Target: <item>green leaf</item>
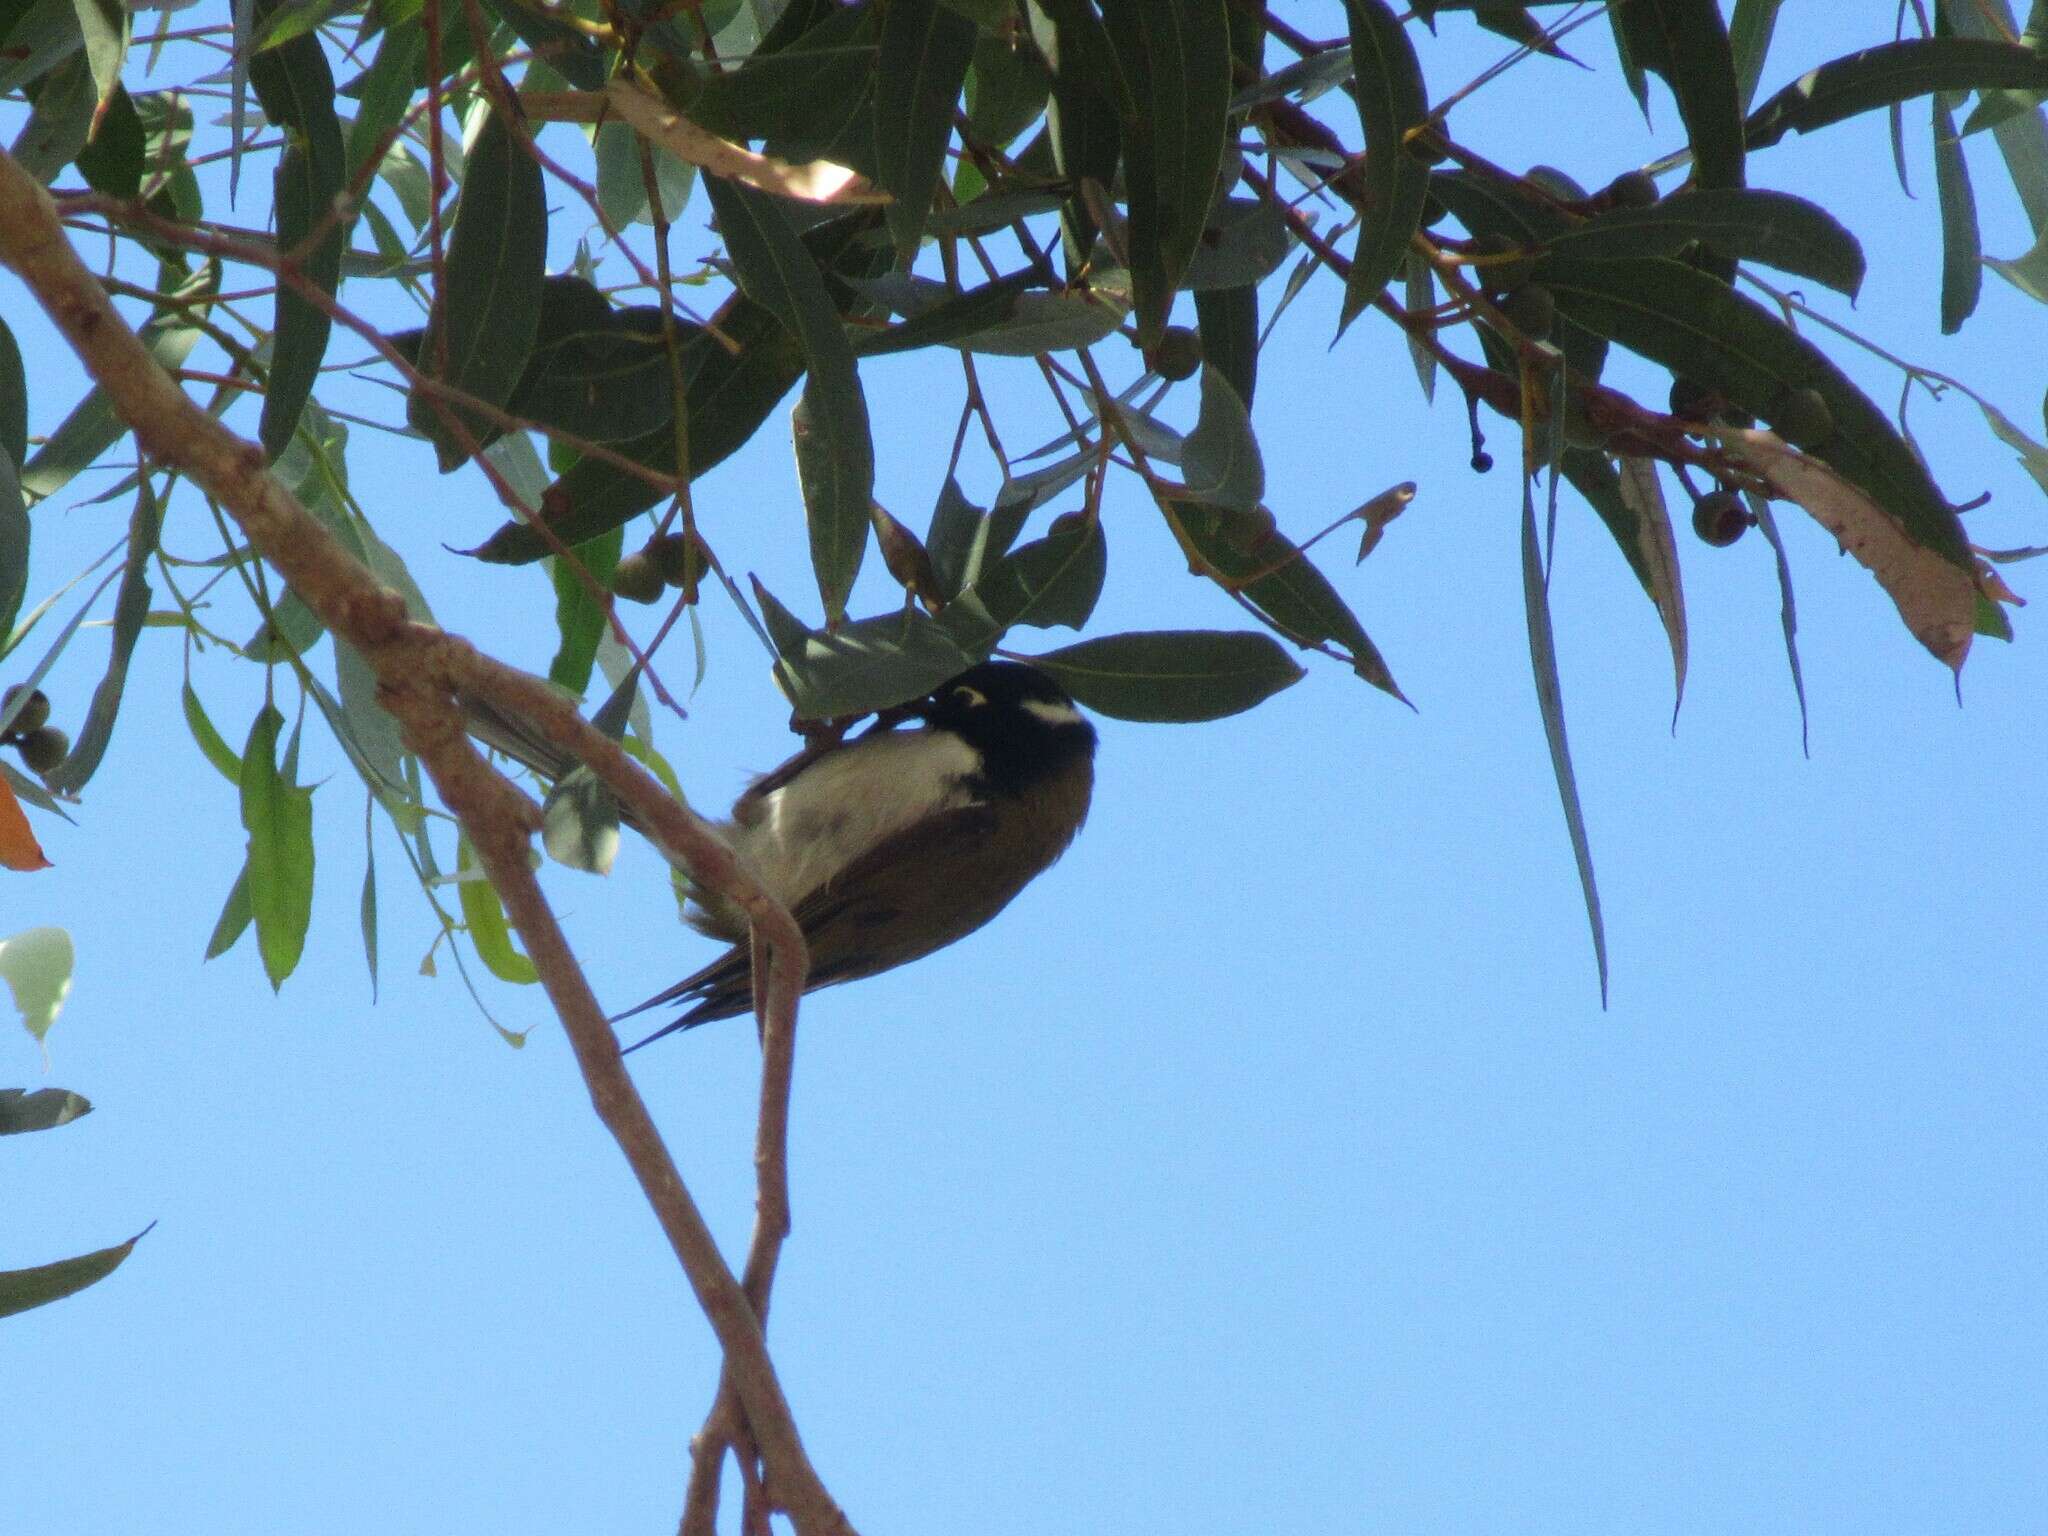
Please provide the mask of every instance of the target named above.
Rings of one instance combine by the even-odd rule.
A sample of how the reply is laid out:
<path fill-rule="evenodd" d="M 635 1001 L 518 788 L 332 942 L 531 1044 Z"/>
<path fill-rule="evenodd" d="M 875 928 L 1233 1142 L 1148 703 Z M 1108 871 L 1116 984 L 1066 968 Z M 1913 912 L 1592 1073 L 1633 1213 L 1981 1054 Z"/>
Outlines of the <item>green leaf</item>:
<path fill-rule="evenodd" d="M 985 655 L 1012 626 L 1083 628 L 1100 595 L 1106 575 L 1106 544 L 1099 524 L 1077 516 L 1073 522 L 990 563 L 972 586 L 948 603 L 939 622 L 964 651 L 976 656 Z"/>
<path fill-rule="evenodd" d="M 1821 283 L 1854 298 L 1865 274 L 1864 255 L 1856 238 L 1823 208 L 1793 195 L 1771 191 L 1731 188 L 1680 193 L 1645 208 L 1615 208 L 1550 238 L 1549 250 L 1576 259 L 1595 260 L 1677 255 L 1695 241 L 1730 259 L 1758 261 Z"/>
<path fill-rule="evenodd" d="M 1427 313 L 1435 303 L 1435 285 L 1433 271 L 1426 257 L 1411 250 L 1405 259 L 1404 306 L 1412 316 Z M 1426 404 L 1433 403 L 1438 364 L 1436 354 L 1417 336 L 1409 334 L 1407 343 Z"/>
<path fill-rule="evenodd" d="M 330 297 L 339 283 L 345 226 L 332 216 L 334 200 L 347 186 L 346 154 L 334 105 L 334 80 L 318 38 L 309 33 L 257 54 L 249 62 L 250 80 L 266 117 L 285 132 L 287 144 L 277 167 L 274 188 L 277 243 L 282 251 L 293 252 L 325 221 L 329 227 L 317 245 L 299 259 L 300 271 Z M 277 291 L 276 342 L 258 435 L 273 462 L 289 443 L 323 362 L 331 327 L 328 313 L 283 281 Z M 279 5 L 260 0 L 258 18 L 274 15 Z"/>
<path fill-rule="evenodd" d="M 1205 569 L 1203 573 L 1243 599 L 1280 634 L 1305 650 L 1330 645 L 1340 647 L 1359 678 L 1407 703 L 1379 651 L 1341 596 L 1302 550 L 1274 527 L 1268 514 L 1187 501 L 1162 504 L 1182 540 Z"/>
<path fill-rule="evenodd" d="M 963 292 L 953 292 L 941 284 L 930 285 L 941 297 L 912 311 L 903 322 L 885 330 L 857 333 L 853 343 L 857 356 L 864 357 L 903 352 L 932 345 L 962 344 L 972 351 L 971 339 L 1008 324 L 1015 315 L 1021 298 L 1037 277 L 1029 271 L 1004 276 Z M 925 285 L 919 281 L 918 290 L 922 294 Z"/>
<path fill-rule="evenodd" d="M 1954 334 L 1974 310 L 1980 297 L 1983 265 L 1976 206 L 1965 159 L 1948 106 L 1940 93 L 1931 97 L 1936 182 L 1942 222 L 1943 248 L 1940 318 L 1942 334 Z"/>
<path fill-rule="evenodd" d="M 516 985 L 533 985 L 539 980 L 532 961 L 517 949 L 497 891 L 481 873 L 467 838 L 459 842 L 457 890 L 468 934 L 479 958 L 495 977 Z"/>
<path fill-rule="evenodd" d="M 1184 441 L 1182 464 L 1186 491 L 1191 498 L 1250 512 L 1264 497 L 1265 479 L 1262 457 L 1244 404 L 1219 369 L 1206 366 L 1201 370 L 1199 415 L 1195 426 Z"/>
<path fill-rule="evenodd" d="M 879 41 L 878 7 L 819 6 L 811 15 L 794 3 L 741 68 L 714 75 L 696 75 L 668 92 L 678 109 L 705 130 L 736 140 L 764 139 L 769 153 L 788 160 L 830 159 L 873 176 L 876 171 L 873 121 Z M 794 31 L 784 34 L 784 23 L 793 23 Z M 787 41 L 770 43 L 779 34 Z"/>
<path fill-rule="evenodd" d="M 5 656 L 27 584 L 30 552 L 30 526 L 15 460 L 0 449 L 0 656 Z"/>
<path fill-rule="evenodd" d="M 120 86 L 120 77 L 129 42 L 130 20 L 128 10 L 117 0 L 74 0 L 74 9 L 99 101 L 106 102 Z"/>
<path fill-rule="evenodd" d="M 579 91 L 602 91 L 609 72 L 609 55 L 595 40 L 582 30 L 537 7 L 510 0 L 484 0 L 489 10 L 524 43 Z"/>
<path fill-rule="evenodd" d="M 276 990 L 297 965 L 310 922 L 314 877 L 311 790 L 291 783 L 276 767 L 276 743 L 284 717 L 268 704 L 258 713 L 242 756 L 241 805 L 243 823 L 248 834 L 248 893 L 266 974 Z"/>
<path fill-rule="evenodd" d="M 0 449 L 18 470 L 26 456 L 28 401 L 26 378 L 19 346 L 10 327 L 0 317 Z M 4 603 L 0 603 L 0 636 L 4 636 L 9 625 Z"/>
<path fill-rule="evenodd" d="M 1385 0 L 1347 0 L 1357 103 L 1366 145 L 1362 174 L 1367 199 L 1340 315 L 1339 335 L 1402 269 L 1432 182 L 1427 167 L 1406 149 L 1405 134 L 1428 119 L 1428 104 L 1419 64 L 1404 29 Z"/>
<path fill-rule="evenodd" d="M 106 670 L 94 693 L 84 724 L 65 758 L 45 776 L 51 788 L 61 794 L 76 794 L 91 778 L 102 759 L 119 712 L 130 660 L 149 610 L 151 589 L 146 575 L 156 551 L 163 511 L 147 479 L 138 486 L 136 505 L 129 524 L 127 555 L 114 612 L 111 648 Z"/>
<path fill-rule="evenodd" d="M 4 39 L 4 48 L 0 48 L 0 92 L 12 92 L 40 78 L 81 49 L 84 43 L 73 0 L 33 0 L 28 4 L 11 4 L 6 8 L 12 24 L 0 17 L 0 39 Z"/>
<path fill-rule="evenodd" d="M 117 88 L 102 110 L 97 128 L 75 161 L 80 172 L 90 186 L 108 197 L 131 199 L 139 198 L 145 163 L 146 136 L 138 111 L 125 89 Z"/>
<path fill-rule="evenodd" d="M 1092 710 L 1114 718 L 1143 722 L 1178 723 L 1214 720 L 1247 710 L 1306 675 L 1271 638 L 1256 632 L 1158 631 L 1120 633 L 1084 641 L 1029 660 L 1053 676 L 1077 701 Z"/>
<path fill-rule="evenodd" d="M 975 39 L 972 61 L 965 83 L 965 101 L 969 136 L 989 148 L 1004 149 L 1046 112 L 1051 80 L 1038 53 L 1029 47 L 1017 47 L 992 32 L 982 32 Z M 1048 207 L 1058 207 L 1058 198 L 1052 198 Z"/>
<path fill-rule="evenodd" d="M 48 1088 L 42 1090 L 0 1089 L 0 1135 L 17 1134 L 46 1130 L 68 1123 L 91 1111 L 92 1106 L 83 1096 L 67 1090 Z"/>
<path fill-rule="evenodd" d="M 1530 482 L 1524 480 L 1521 540 L 1523 589 L 1533 674 L 1548 747 L 1577 868 L 1594 947 L 1603 1007 L 1607 1001 L 1608 973 L 1603 921 L 1588 839 L 1568 746 L 1547 590 L 1547 577 L 1542 565 Z"/>
<path fill-rule="evenodd" d="M 397 126 L 407 111 L 425 55 L 426 33 L 417 20 L 387 27 L 370 68 L 361 76 L 356 115 L 348 131 L 346 147 L 347 174 L 353 180 L 375 156 L 382 160 L 386 136 Z"/>
<path fill-rule="evenodd" d="M 55 493 L 96 460 L 128 430 L 103 389 L 95 388 L 79 403 L 21 469 L 21 487 L 33 504 Z M 202 334 L 194 322 L 206 318 L 212 295 L 218 291 L 221 269 L 217 260 L 211 260 L 184 279 L 141 328 L 139 335 L 160 366 L 169 372 L 180 368 Z M 165 282 L 181 274 L 166 272 Z"/>
<path fill-rule="evenodd" d="M 852 349 L 817 264 L 773 199 L 733 182 L 712 176 L 706 185 L 743 292 L 771 313 L 800 340 L 810 374 L 792 424 L 810 534 L 812 561 L 829 623 L 844 618 L 845 600 L 865 552 L 875 464 L 867 410 Z"/>
<path fill-rule="evenodd" d="M 939 590 L 948 600 L 977 581 L 983 568 L 1004 556 L 1025 522 L 1029 509 L 987 512 L 967 500 L 953 477 L 949 476 L 938 497 L 925 542 Z"/>
<path fill-rule="evenodd" d="M 76 1257 L 26 1269 L 0 1271 L 0 1317 L 14 1315 L 79 1292 L 111 1274 L 123 1262 L 147 1230 L 124 1243 Z"/>
<path fill-rule="evenodd" d="M 232 887 L 210 937 L 203 958 L 209 961 L 230 950 L 250 925 L 254 916 L 251 902 L 249 870 L 246 861 Z"/>
<path fill-rule="evenodd" d="M 1803 675 L 1797 643 L 1797 616 L 1791 570 L 1783 541 L 1767 499 L 1751 494 L 1747 499 L 1761 532 L 1772 550 L 1781 597 L 1781 629 L 1791 678 L 1800 715 L 1802 752 L 1810 756 L 1808 707 L 1803 684 Z"/>
<path fill-rule="evenodd" d="M 882 17 L 875 85 L 876 166 L 880 186 L 893 196 L 886 215 L 900 258 L 914 257 L 944 166 L 946 148 L 952 136 L 954 108 L 977 47 L 975 24 L 930 0 L 891 0 Z"/>
<path fill-rule="evenodd" d="M 34 91 L 34 107 L 9 151 L 22 168 L 44 185 L 50 184 L 85 148 L 98 100 L 90 69 L 83 55 L 74 54 L 29 88 Z"/>
<path fill-rule="evenodd" d="M 756 581 L 753 588 L 779 656 L 774 675 L 799 718 L 820 719 L 865 713 L 919 697 L 974 662 L 942 626 L 913 608 L 846 623 L 832 632 L 810 631 Z"/>
<path fill-rule="evenodd" d="M 673 467 L 674 382 L 659 310 L 649 305 L 616 311 L 593 286 L 574 276 L 552 276 L 545 280 L 536 337 L 523 374 L 507 405 L 520 418 L 613 445 L 664 432 L 672 438 L 668 464 Z M 687 381 L 689 349 L 701 339 L 716 346 L 699 325 L 676 319 L 676 338 Z"/>
<path fill-rule="evenodd" d="M 1776 423 L 1797 391 L 1811 389 L 1824 401 L 1834 430 L 1810 450 L 1877 501 L 1914 541 L 1965 570 L 1975 570 L 1960 523 L 1918 459 L 1882 412 L 1827 357 L 1774 314 L 1682 263 L 1664 259 L 1586 262 L 1550 257 L 1538 269 L 1563 312 L 1589 329 L 1722 394 L 1744 410 Z"/>
<path fill-rule="evenodd" d="M 188 680 L 183 686 L 182 695 L 183 710 L 190 732 L 205 758 L 232 784 L 239 786 L 242 775 L 242 760 L 224 740 L 210 721 L 196 692 Z"/>
<path fill-rule="evenodd" d="M 1739 107 L 1746 112 L 1752 102 L 1771 41 L 1781 0 L 1737 0 L 1728 29 L 1737 82 Z"/>
<path fill-rule="evenodd" d="M 1054 351 L 1085 348 L 1116 332 L 1130 311 L 1130 293 L 1125 274 L 1110 271 L 1093 273 L 1089 285 L 1059 294 L 1027 292 L 1016 295 L 1008 319 L 954 340 L 952 344 L 970 353 L 1030 358 Z"/>
<path fill-rule="evenodd" d="M 1141 346 L 1155 345 L 1164 328 L 1173 299 L 1201 238 L 1222 164 L 1232 91 L 1227 0 L 1128 0 L 1105 9 L 1104 28 L 1127 91 L 1121 125 L 1137 330 Z"/>
<path fill-rule="evenodd" d="M 1618 28 L 1626 35 L 1629 55 L 1636 63 L 1665 77 L 1672 90 L 1692 148 L 1695 178 L 1702 189 L 1735 188 L 1743 185 L 1745 149 L 1740 90 L 1729 35 L 1716 0 L 1633 0 L 1616 10 Z"/>
<path fill-rule="evenodd" d="M 1231 198 L 1217 205 L 1185 272 L 1184 286 L 1192 292 L 1257 284 L 1278 269 L 1294 246 L 1294 238 L 1284 218 L 1276 208 L 1262 200 Z"/>
<path fill-rule="evenodd" d="M 1978 107 L 1965 131 L 1990 125 L 2015 189 L 2036 236 L 2048 237 L 2048 122 L 2037 104 L 2048 89 L 2038 85 L 2029 90 L 1980 92 Z M 2003 46 L 2011 36 L 2011 13 L 2002 0 L 1995 9 L 1984 0 L 1959 5 L 1955 0 L 1942 0 L 1939 16 L 1965 38 L 1988 40 Z M 2048 15 L 2038 3 L 2031 8 L 2021 48 L 2048 63 Z M 1993 120 L 1981 121 L 1978 114 L 1987 112 Z"/>
<path fill-rule="evenodd" d="M 1207 366 L 1216 370 L 1249 410 L 1256 385 L 1258 358 L 1258 297 L 1255 285 L 1234 288 L 1198 289 L 1194 295 L 1203 357 Z"/>
<path fill-rule="evenodd" d="M 548 670 L 549 680 L 579 699 L 588 687 L 606 617 L 605 609 L 589 592 L 580 576 L 558 555 L 548 562 L 556 599 L 556 620 L 560 644 Z M 593 579 L 603 586 L 617 566 L 623 547 L 623 533 L 616 529 L 572 551 Z"/>
<path fill-rule="evenodd" d="M 2048 303 L 2048 233 L 2044 235 L 2024 256 L 2013 259 L 1985 257 L 1983 263 L 2039 303 Z"/>
<path fill-rule="evenodd" d="M 39 1042 L 45 1039 L 68 994 L 75 963 L 74 946 L 67 929 L 41 925 L 0 938 L 0 982 L 6 983 L 27 1032 Z"/>
<path fill-rule="evenodd" d="M 542 174 L 527 145 L 494 108 L 470 153 L 432 326 L 422 344 L 421 370 L 494 406 L 504 406 L 521 376 L 535 340 L 543 292 L 548 218 Z M 479 441 L 492 431 L 487 419 L 416 389 L 408 402 L 408 421 L 434 441 L 443 473 L 458 466 L 467 455 L 454 421 Z M 445 370 L 441 365 L 436 330 L 445 341 Z"/>
<path fill-rule="evenodd" d="M 2048 58 L 2015 44 L 1964 38 L 1910 39 L 1859 51 L 1820 65 L 1772 96 L 1746 119 L 1746 136 L 1750 150 L 1771 146 L 1791 132 L 1809 132 L 1849 117 L 1931 93 L 2001 89 L 2048 90 Z"/>

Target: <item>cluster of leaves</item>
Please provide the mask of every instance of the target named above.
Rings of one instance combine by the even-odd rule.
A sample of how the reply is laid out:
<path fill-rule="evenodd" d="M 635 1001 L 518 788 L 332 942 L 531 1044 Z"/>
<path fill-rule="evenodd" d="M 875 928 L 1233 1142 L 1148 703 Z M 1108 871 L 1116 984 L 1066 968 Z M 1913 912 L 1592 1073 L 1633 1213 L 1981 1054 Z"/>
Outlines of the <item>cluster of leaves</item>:
<path fill-rule="evenodd" d="M 1804 506 L 1870 569 L 1931 653 L 1959 668 L 1974 633 L 2008 635 L 1994 576 L 1904 430 L 1843 373 L 1757 266 L 1854 296 L 1864 271 L 1855 237 L 1815 203 L 1751 185 L 1755 153 L 1861 113 L 1931 102 L 1945 239 L 1944 327 L 1965 322 L 1984 266 L 2048 297 L 2048 240 L 2011 262 L 1982 258 L 1954 117 L 1995 136 L 2037 232 L 2048 237 L 2048 21 L 2039 2 L 2022 33 L 2001 0 L 1941 0 L 1925 33 L 1830 59 L 1755 105 L 1778 5 L 1769 0 L 1626 0 L 1605 14 L 1626 86 L 1647 109 L 1650 74 L 1669 86 L 1687 145 L 1590 190 L 1557 170 L 1505 171 L 1456 135 L 1450 96 L 1433 105 L 1417 52 L 1461 11 L 1530 52 L 1560 53 L 1586 8 L 1347 0 L 1322 12 L 1342 40 L 1318 40 L 1248 0 L 718 0 L 654 10 L 578 0 L 263 0 L 212 35 L 226 47 L 230 178 L 278 130 L 270 234 L 206 221 L 187 96 L 123 83 L 153 76 L 122 11 L 87 0 L 0 2 L 0 85 L 32 104 L 14 154 L 54 187 L 66 218 L 154 267 L 146 339 L 172 369 L 203 343 L 223 355 L 210 407 L 262 390 L 261 444 L 320 517 L 425 618 L 426 601 L 348 490 L 344 418 L 313 398 L 345 327 L 369 344 L 442 472 L 477 465 L 511 513 L 471 554 L 484 565 L 551 563 L 561 644 L 550 675 L 580 696 L 600 659 L 625 705 L 676 617 L 721 590 L 753 624 L 799 717 L 835 720 L 903 702 L 1032 628 L 1085 628 L 1105 585 L 1109 487 L 1135 484 L 1199 579 L 1225 592 L 1258 627 L 1097 636 L 1034 656 L 1093 709 L 1135 720 L 1202 720 L 1249 707 L 1304 675 L 1289 650 L 1323 654 L 1399 698 L 1389 665 L 1302 539 L 1277 526 L 1253 420 L 1260 348 L 1291 299 L 1324 268 L 1343 284 L 1340 330 L 1372 306 L 1405 333 L 1426 393 L 1448 374 L 1475 412 L 1482 403 L 1519 426 L 1527 624 L 1553 760 L 1599 943 L 1598 903 L 1564 735 L 1537 487 L 1571 486 L 1605 522 L 1666 627 L 1682 692 L 1687 626 L 1664 474 L 1675 470 L 1709 543 L 1774 527 L 1771 500 Z M 162 547 L 174 477 L 143 464 L 102 497 L 133 496 L 107 676 L 67 757 L 39 784 L 1 763 L 16 794 L 51 809 L 82 786 L 105 750 L 157 573 L 189 645 L 220 645 L 298 683 L 395 823 L 422 887 L 458 886 L 460 915 L 433 907 L 503 977 L 530 978 L 484 885 L 437 862 L 418 778 L 358 659 L 337 644 L 331 688 L 309 662 L 320 626 L 230 541 L 201 561 Z M 237 786 L 251 850 L 212 951 L 252 926 L 273 983 L 296 964 L 311 906 L 311 816 L 282 711 L 266 702 L 237 754 L 186 686 L 187 717 L 208 758 Z M 744 530 L 700 525 L 689 487 L 759 433 L 794 390 L 788 424 L 821 620 L 725 574 Z M 21 644 L 32 509 L 111 451 L 121 426 L 94 393 L 28 454 L 25 372 L 0 328 L 0 646 Z M 921 538 L 879 506 L 862 360 L 916 350 L 961 384 L 952 459 Z M 1031 454 L 1006 451 L 976 370 L 1034 368 L 1065 426 Z M 238 580 L 261 617 L 253 639 L 228 641 L 180 584 L 191 565 Z M 706 269 L 674 271 L 669 229 L 699 195 L 724 249 Z M 1642 403 L 1602 383 L 1614 347 L 1670 373 L 1671 401 Z M 669 623 L 631 664 L 614 601 L 674 594 Z M 885 613 L 848 612 L 871 543 L 904 593 Z M 963 454 L 977 426 L 999 478 L 987 507 L 968 499 Z M 1981 399 L 1990 426 L 2048 488 L 2048 451 Z M 1361 492 L 1362 559 L 1413 491 Z M 276 283 L 267 315 L 222 298 L 226 264 Z M 588 211 L 570 269 L 548 272 L 566 210 Z M 368 286 L 416 307 L 406 323 L 364 319 Z M 1182 383 L 1195 398 L 1191 431 L 1161 419 Z M 642 705 L 616 722 L 650 758 Z M 362 908 L 375 973 L 375 869 Z M 704 288 L 725 294 L 706 314 L 683 302 Z"/>

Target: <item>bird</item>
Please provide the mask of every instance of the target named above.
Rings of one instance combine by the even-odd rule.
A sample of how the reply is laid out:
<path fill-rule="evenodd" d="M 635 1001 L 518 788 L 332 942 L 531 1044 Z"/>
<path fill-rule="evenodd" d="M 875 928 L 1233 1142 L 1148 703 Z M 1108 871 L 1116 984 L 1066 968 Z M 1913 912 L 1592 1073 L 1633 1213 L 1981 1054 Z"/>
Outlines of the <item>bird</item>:
<path fill-rule="evenodd" d="M 992 660 L 969 667 L 921 698 L 882 714 L 875 727 L 856 737 L 805 749 L 750 785 L 715 829 L 764 888 L 792 914 L 811 951 L 806 992 L 871 976 L 924 957 L 983 927 L 1065 852 L 1081 828 L 1091 804 L 1097 732 L 1066 691 L 1049 673 L 1020 661 Z M 727 899 L 697 888 L 684 915 L 692 927 L 729 945 L 707 965 L 614 1018 L 614 1023 L 666 1005 L 684 1005 L 676 1019 L 626 1048 L 631 1052 L 677 1031 L 751 1011 L 751 939 L 745 914 Z M 472 712 L 471 731 L 556 778 L 568 765 L 532 751 L 532 740 Z"/>

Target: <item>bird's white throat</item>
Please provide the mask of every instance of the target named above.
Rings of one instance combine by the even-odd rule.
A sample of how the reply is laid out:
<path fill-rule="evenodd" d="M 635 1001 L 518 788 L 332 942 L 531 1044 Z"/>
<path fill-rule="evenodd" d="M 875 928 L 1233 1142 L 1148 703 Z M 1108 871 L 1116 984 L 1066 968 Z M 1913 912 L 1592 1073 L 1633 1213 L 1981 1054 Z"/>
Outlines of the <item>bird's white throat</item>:
<path fill-rule="evenodd" d="M 774 897 L 790 908 L 874 846 L 922 819 L 970 804 L 975 798 L 968 786 L 982 766 L 978 752 L 951 731 L 916 730 L 878 734 L 817 758 L 788 783 L 762 796 L 758 818 L 748 825 L 725 823 L 721 828 L 732 846 Z"/>

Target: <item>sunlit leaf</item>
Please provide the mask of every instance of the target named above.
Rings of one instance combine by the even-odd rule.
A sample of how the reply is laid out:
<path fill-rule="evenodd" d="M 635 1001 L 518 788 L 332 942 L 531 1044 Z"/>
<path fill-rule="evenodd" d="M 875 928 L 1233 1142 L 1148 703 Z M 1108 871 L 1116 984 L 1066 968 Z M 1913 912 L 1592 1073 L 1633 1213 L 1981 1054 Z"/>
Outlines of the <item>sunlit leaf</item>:
<path fill-rule="evenodd" d="M 70 990 L 75 961 L 74 947 L 69 932 L 61 927 L 43 926 L 24 930 L 0 939 L 0 980 L 6 983 L 24 1028 L 38 1041 L 45 1039 Z"/>
<path fill-rule="evenodd" d="M 513 984 L 532 985 L 539 979 L 531 960 L 517 949 L 500 899 L 493 885 L 483 877 L 466 837 L 458 846 L 457 892 L 469 936 L 477 955 L 496 978 Z"/>
<path fill-rule="evenodd" d="M 292 784 L 276 765 L 276 744 L 284 717 L 268 704 L 258 713 L 242 756 L 241 805 L 243 823 L 248 835 L 248 894 L 266 974 L 276 989 L 297 966 L 310 922 L 314 877 L 311 790 Z"/>

